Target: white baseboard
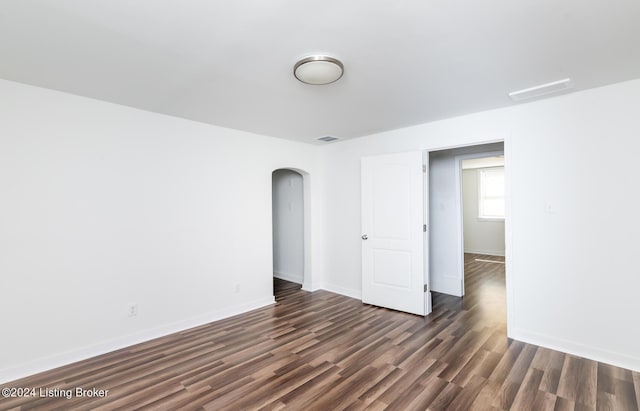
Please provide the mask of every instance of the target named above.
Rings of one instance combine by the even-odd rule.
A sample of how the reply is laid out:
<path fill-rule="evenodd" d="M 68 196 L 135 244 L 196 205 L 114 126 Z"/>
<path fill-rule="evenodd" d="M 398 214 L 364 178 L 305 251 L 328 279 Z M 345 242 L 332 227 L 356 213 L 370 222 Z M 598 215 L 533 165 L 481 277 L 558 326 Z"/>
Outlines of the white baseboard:
<path fill-rule="evenodd" d="M 287 281 L 293 282 L 298 284 L 302 284 L 303 282 L 303 275 L 299 274 L 295 274 L 276 272 L 274 270 L 273 275 L 274 277 L 280 279 Z"/>
<path fill-rule="evenodd" d="M 332 284 L 324 284 L 322 289 L 338 294 L 353 298 L 358 300 L 362 300 L 362 294 L 361 290 L 352 289 L 339 286 Z"/>
<path fill-rule="evenodd" d="M 504 257 L 505 255 L 504 251 L 481 250 L 471 250 L 465 249 L 464 252 L 465 253 L 480 254 L 494 256 L 499 256 Z"/>
<path fill-rule="evenodd" d="M 640 358 L 626 355 L 581 344 L 520 329 L 509 330 L 509 338 L 566 353 L 623 368 L 635 371 L 640 373 Z"/>
<path fill-rule="evenodd" d="M 316 283 L 307 284 L 303 283 L 302 288 L 302 290 L 310 292 L 318 291 L 323 289 L 322 286 Z"/>
<path fill-rule="evenodd" d="M 223 319 L 270 305 L 275 303 L 275 299 L 270 297 L 201 315 L 185 320 L 149 329 L 136 333 L 65 352 L 34 360 L 16 366 L 0 369 L 0 384 L 2 384 L 66 365 L 141 343 Z"/>

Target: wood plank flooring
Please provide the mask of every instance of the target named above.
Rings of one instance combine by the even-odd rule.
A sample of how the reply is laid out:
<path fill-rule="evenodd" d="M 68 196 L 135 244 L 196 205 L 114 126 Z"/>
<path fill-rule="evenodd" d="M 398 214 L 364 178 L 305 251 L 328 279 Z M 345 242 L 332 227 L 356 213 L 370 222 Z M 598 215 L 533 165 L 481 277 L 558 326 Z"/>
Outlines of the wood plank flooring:
<path fill-rule="evenodd" d="M 165 337 L 7 384 L 2 387 L 29 387 L 57 390 L 58 397 L 0 398 L 0 410 L 94 410 L 98 409 L 199 410 L 289 409 L 294 410 L 581 410 L 637 410 L 640 399 L 640 374 L 623 369 L 507 339 L 505 321 L 504 264 L 476 260 L 503 261 L 498 257 L 467 254 L 465 258 L 466 296 L 462 299 L 439 294 L 434 294 L 433 313 L 424 318 L 363 304 L 359 301 L 324 291 L 309 293 L 292 283 L 276 281 L 276 305 Z M 75 387 L 109 390 L 105 398 L 59 397 Z"/>

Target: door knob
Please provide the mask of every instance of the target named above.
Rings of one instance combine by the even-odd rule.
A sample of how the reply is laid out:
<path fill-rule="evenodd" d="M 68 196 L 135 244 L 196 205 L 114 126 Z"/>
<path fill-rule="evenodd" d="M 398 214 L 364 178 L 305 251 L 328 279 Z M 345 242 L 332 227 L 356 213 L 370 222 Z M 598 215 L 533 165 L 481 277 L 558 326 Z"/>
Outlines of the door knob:
<path fill-rule="evenodd" d="M 362 240 L 367 240 L 368 238 L 369 237 L 365 234 L 361 236 Z"/>

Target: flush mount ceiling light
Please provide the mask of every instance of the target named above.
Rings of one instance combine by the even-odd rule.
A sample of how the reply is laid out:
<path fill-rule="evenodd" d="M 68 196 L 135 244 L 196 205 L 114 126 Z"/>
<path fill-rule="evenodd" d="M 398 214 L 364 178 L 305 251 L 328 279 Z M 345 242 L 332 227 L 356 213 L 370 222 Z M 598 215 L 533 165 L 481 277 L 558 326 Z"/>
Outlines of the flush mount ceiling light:
<path fill-rule="evenodd" d="M 337 59 L 329 56 L 321 55 L 314 55 L 303 58 L 296 63 L 293 71 L 296 78 L 303 83 L 314 85 L 322 85 L 332 83 L 341 78 L 344 72 L 344 65 Z"/>

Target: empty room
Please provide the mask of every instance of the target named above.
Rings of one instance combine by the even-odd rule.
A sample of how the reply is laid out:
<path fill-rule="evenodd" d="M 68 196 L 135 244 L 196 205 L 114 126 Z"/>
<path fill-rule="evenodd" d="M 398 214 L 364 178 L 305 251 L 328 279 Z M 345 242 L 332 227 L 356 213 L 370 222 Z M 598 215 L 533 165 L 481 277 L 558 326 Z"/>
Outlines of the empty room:
<path fill-rule="evenodd" d="M 640 2 L 634 1 L 384 1 L 321 2 L 4 0 L 0 12 L 0 410 L 277 410 L 639 410 L 640 401 L 640 330 L 636 305 L 640 284 L 636 237 L 640 229 L 640 194 L 633 182 L 640 145 Z"/>

